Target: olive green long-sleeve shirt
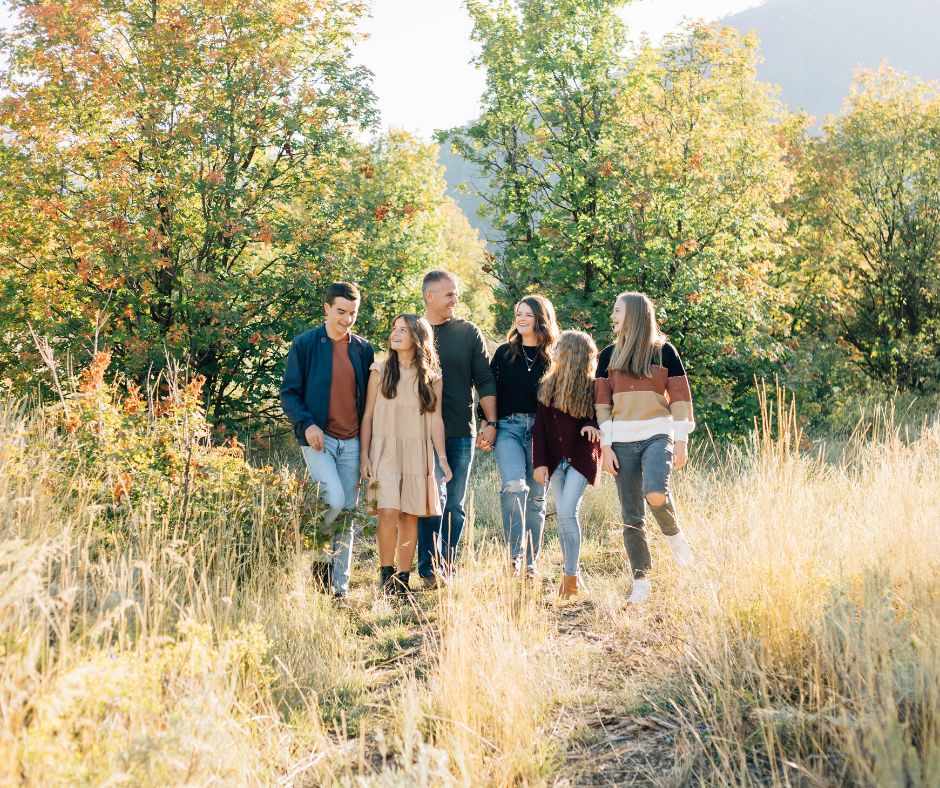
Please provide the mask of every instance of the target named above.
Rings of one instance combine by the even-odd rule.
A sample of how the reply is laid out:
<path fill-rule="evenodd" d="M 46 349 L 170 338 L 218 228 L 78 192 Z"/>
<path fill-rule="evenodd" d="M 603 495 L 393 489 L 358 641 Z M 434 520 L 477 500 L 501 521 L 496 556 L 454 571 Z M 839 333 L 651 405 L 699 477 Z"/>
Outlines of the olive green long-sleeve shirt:
<path fill-rule="evenodd" d="M 481 331 L 476 325 L 466 320 L 454 318 L 442 324 L 433 326 L 436 344 L 441 364 L 443 379 L 442 415 L 447 437 L 471 437 L 475 435 L 475 423 L 473 411 L 474 388 L 480 398 L 496 395 L 496 386 L 485 341 Z"/>

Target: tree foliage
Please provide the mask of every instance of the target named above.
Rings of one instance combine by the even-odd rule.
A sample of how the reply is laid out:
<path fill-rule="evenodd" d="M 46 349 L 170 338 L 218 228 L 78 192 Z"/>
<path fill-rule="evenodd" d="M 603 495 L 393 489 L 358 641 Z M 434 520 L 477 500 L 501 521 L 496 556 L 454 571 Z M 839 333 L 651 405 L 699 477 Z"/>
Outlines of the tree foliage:
<path fill-rule="evenodd" d="M 925 391 L 940 384 L 940 125 L 940 86 L 912 78 L 885 66 L 875 72 L 859 72 L 843 114 L 826 125 L 822 138 L 806 140 L 799 190 L 788 207 L 792 218 L 788 262 L 789 284 L 799 296 L 793 307 L 795 332 L 843 375 L 853 366 L 872 381 L 900 390 Z"/>
<path fill-rule="evenodd" d="M 481 167 L 490 182 L 481 192 L 488 215 L 501 236 L 492 267 L 501 283 L 500 302 L 504 321 L 510 305 L 523 293 L 539 289 L 554 300 L 563 319 L 596 331 L 600 340 L 615 296 L 623 290 L 641 289 L 657 301 L 665 327 L 689 359 L 711 428 L 723 431 L 749 415 L 754 403 L 742 398 L 757 371 L 766 370 L 780 350 L 772 334 L 777 317 L 777 294 L 767 281 L 781 250 L 784 225 L 777 210 L 792 182 L 787 155 L 793 128 L 770 88 L 756 80 L 757 41 L 728 28 L 690 24 L 657 47 L 646 45 L 629 61 L 623 56 L 625 34 L 615 12 L 620 3 L 589 0 L 474 0 L 468 3 L 487 76 L 483 110 L 478 122 L 449 134 L 457 150 Z"/>
<path fill-rule="evenodd" d="M 447 193 L 443 169 L 438 160 L 438 146 L 421 141 L 405 131 L 393 130 L 362 148 L 346 169 L 340 188 L 347 196 L 348 206 L 342 219 L 344 243 L 337 246 L 335 233 L 325 256 L 320 249 L 320 238 L 300 245 L 300 254 L 314 265 L 321 259 L 317 275 L 321 283 L 343 278 L 357 281 L 364 295 L 357 331 L 384 345 L 393 318 L 401 312 L 424 313 L 421 282 L 424 273 L 431 268 L 447 268 L 462 278 L 466 297 L 462 299 L 464 312 L 471 319 L 483 318 L 484 327 L 489 323 L 492 285 L 483 271 L 485 247 Z M 322 311 L 318 303 L 313 315 L 296 315 L 295 332 L 321 317 Z"/>
<path fill-rule="evenodd" d="M 311 234 L 328 235 L 337 215 L 337 174 L 350 151 L 352 130 L 372 120 L 372 99 L 366 70 L 351 66 L 349 46 L 361 5 L 343 0 L 267 0 L 127 1 L 83 0 L 76 2 L 13 3 L 21 24 L 4 44 L 8 63 L 0 108 L 0 271 L 4 294 L 2 363 L 8 377 L 27 377 L 37 362 L 26 341 L 25 323 L 30 320 L 40 332 L 56 337 L 58 350 L 82 354 L 98 333 L 121 369 L 138 379 L 171 356 L 186 359 L 205 380 L 204 393 L 212 418 L 245 415 L 251 391 L 269 391 L 277 375 L 278 350 L 296 313 L 315 300 L 313 265 L 297 264 L 296 243 Z M 315 221 L 295 208 L 298 201 L 319 207 Z"/>
<path fill-rule="evenodd" d="M 8 62 L 0 105 L 0 327 L 5 340 L 0 355 L 3 378 L 26 384 L 40 366 L 28 327 L 53 338 L 58 357 L 88 358 L 102 346 L 112 354 L 114 368 L 141 384 L 176 358 L 205 380 L 201 391 L 211 420 L 237 426 L 280 414 L 275 397 L 286 345 L 292 336 L 321 320 L 324 285 L 337 278 L 356 280 L 367 295 L 360 329 L 372 336 L 384 335 L 389 318 L 399 310 L 421 311 L 420 273 L 444 264 L 468 275 L 478 308 L 488 311 L 489 298 L 480 242 L 447 196 L 436 147 L 395 131 L 364 144 L 357 135 L 375 120 L 369 72 L 350 63 L 354 26 L 366 6 L 347 0 L 147 2 L 18 2 L 19 29 L 4 42 Z"/>

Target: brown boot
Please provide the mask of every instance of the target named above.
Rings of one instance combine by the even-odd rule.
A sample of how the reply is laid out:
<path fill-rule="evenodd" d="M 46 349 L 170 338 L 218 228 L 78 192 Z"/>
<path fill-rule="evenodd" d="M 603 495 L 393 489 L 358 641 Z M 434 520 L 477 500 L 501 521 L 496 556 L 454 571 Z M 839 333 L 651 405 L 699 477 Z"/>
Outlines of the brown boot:
<path fill-rule="evenodd" d="M 577 575 L 571 576 L 567 575 L 563 575 L 559 590 L 559 597 L 563 599 L 567 599 L 577 594 L 579 590 L 578 579 Z"/>

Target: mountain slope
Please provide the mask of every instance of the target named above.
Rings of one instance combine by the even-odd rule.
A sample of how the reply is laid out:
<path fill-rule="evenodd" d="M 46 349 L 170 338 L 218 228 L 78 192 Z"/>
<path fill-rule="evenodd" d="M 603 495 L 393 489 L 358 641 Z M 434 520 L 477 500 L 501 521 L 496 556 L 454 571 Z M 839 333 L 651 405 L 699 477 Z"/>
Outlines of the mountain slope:
<path fill-rule="evenodd" d="M 929 79 L 940 79 L 940 50 L 936 42 L 936 32 L 940 27 L 940 2 L 936 0 L 840 0 L 769 0 L 765 4 L 722 19 L 723 23 L 745 30 L 754 30 L 759 34 L 764 61 L 758 71 L 761 79 L 781 86 L 781 97 L 788 106 L 805 110 L 822 122 L 827 115 L 838 113 L 851 85 L 853 71 L 860 67 L 876 69 L 886 57 L 892 66 Z"/>
<path fill-rule="evenodd" d="M 761 40 L 761 50 L 764 60 L 759 69 L 759 78 L 781 86 L 781 99 L 790 107 L 804 109 L 816 118 L 818 127 L 829 114 L 837 114 L 849 92 L 854 70 L 861 67 L 876 69 L 886 57 L 892 66 L 924 78 L 940 80 L 940 47 L 936 42 L 936 31 L 940 29 L 940 0 L 803 0 L 769 0 L 764 4 L 719 20 L 743 31 L 756 30 Z M 492 238 L 492 230 L 476 213 L 480 200 L 475 194 L 457 194 L 458 183 L 484 183 L 473 167 L 443 145 L 439 158 L 446 167 L 449 192 L 483 236 Z"/>

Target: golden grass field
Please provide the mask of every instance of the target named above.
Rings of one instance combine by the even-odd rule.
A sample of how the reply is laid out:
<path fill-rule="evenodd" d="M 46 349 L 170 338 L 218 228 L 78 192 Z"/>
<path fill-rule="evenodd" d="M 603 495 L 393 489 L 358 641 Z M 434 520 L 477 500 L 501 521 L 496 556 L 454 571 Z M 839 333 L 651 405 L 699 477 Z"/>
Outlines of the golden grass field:
<path fill-rule="evenodd" d="M 562 604 L 553 597 L 561 562 L 552 518 L 547 525 L 541 582 L 530 589 L 503 573 L 495 469 L 489 456 L 478 460 L 472 483 L 471 517 L 458 580 L 442 591 L 417 593 L 413 607 L 384 602 L 376 590 L 374 545 L 360 545 L 349 609 L 338 609 L 312 586 L 308 555 L 297 549 L 297 520 L 286 519 L 270 534 L 264 492 L 253 496 L 259 527 L 237 545 L 228 522 L 236 502 L 221 494 L 200 504 L 198 537 L 180 517 L 179 491 L 165 507 L 129 506 L 103 527 L 103 505 L 82 494 L 81 467 L 66 484 L 59 464 L 68 438 L 51 428 L 43 412 L 9 405 L 0 417 L 0 781 L 26 784 L 189 785 L 221 784 L 350 785 L 940 785 L 940 423 L 906 434 L 883 413 L 846 441 L 800 448 L 791 412 L 768 405 L 762 427 L 738 449 L 712 450 L 699 438 L 689 467 L 675 475 L 679 514 L 697 553 L 697 566 L 678 574 L 660 535 L 653 533 L 654 593 L 647 607 L 625 607 L 629 586 L 612 482 L 591 492 L 583 509 L 585 596 Z"/>

